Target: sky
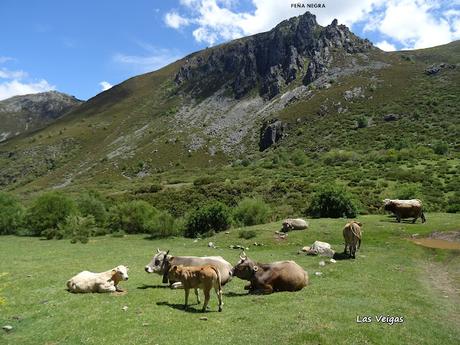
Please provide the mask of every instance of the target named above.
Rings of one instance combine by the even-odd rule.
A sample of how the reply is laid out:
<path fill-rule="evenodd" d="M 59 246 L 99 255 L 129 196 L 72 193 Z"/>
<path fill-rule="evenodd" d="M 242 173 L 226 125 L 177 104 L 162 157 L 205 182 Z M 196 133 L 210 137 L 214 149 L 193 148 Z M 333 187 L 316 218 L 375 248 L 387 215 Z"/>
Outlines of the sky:
<path fill-rule="evenodd" d="M 269 30 L 281 21 L 304 13 L 307 9 L 292 4 L 325 4 L 308 10 L 316 15 L 319 25 L 328 25 L 335 18 L 359 36 L 368 39 L 385 51 L 426 48 L 447 43 L 460 39 L 460 0 L 439 1 L 425 0 L 318 0 L 314 1 L 270 0 L 82 0 L 75 1 L 51 0 L 30 1 L 20 0 L 0 0 L 0 100 L 17 95 L 55 90 L 73 95 L 80 99 L 86 100 L 133 76 L 158 69 L 192 52 L 240 37 Z"/>

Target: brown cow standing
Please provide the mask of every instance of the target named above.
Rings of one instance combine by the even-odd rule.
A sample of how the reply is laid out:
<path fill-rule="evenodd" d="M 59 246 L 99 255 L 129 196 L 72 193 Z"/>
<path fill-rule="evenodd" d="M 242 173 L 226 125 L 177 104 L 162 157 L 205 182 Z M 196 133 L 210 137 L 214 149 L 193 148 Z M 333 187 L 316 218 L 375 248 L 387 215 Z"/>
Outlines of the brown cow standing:
<path fill-rule="evenodd" d="M 343 231 L 343 235 L 345 242 L 344 254 L 347 254 L 347 246 L 349 249 L 349 253 L 351 258 L 355 258 L 356 250 L 360 248 L 361 242 L 362 233 L 361 229 L 362 223 L 355 221 L 351 221 L 345 225 Z M 358 243 L 358 248 L 357 246 Z"/>
<path fill-rule="evenodd" d="M 204 313 L 209 302 L 211 288 L 214 288 L 218 297 L 219 303 L 219 312 L 222 312 L 222 290 L 221 277 L 218 269 L 212 265 L 200 266 L 191 266 L 173 265 L 169 271 L 168 276 L 170 280 L 180 281 L 184 287 L 185 293 L 185 301 L 184 308 L 187 308 L 190 288 L 196 289 L 201 288 L 203 290 L 205 298 L 202 310 Z"/>
<path fill-rule="evenodd" d="M 384 199 L 384 208 L 386 211 L 390 211 L 395 214 L 398 222 L 401 222 L 401 218 L 402 219 L 414 217 L 412 222 L 415 223 L 420 216 L 423 224 L 426 220 L 423 211 L 423 207 L 422 203 L 419 199 L 403 200 L 398 200 Z"/>
<path fill-rule="evenodd" d="M 298 264 L 293 261 L 283 261 L 266 264 L 256 262 L 248 258 L 244 252 L 240 256 L 240 260 L 233 269 L 233 275 L 241 279 L 250 281 L 250 284 L 244 287 L 251 292 L 256 293 L 263 293 L 268 294 L 277 291 L 296 291 L 300 290 L 308 284 L 308 274 Z"/>

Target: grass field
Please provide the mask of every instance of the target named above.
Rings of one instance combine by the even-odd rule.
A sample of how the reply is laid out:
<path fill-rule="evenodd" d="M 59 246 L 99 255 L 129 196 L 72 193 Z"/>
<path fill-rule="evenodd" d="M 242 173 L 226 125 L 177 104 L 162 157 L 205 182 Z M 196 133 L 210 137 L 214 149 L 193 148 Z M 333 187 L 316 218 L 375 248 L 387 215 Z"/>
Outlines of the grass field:
<path fill-rule="evenodd" d="M 343 251 L 341 230 L 345 219 L 324 219 L 310 220 L 310 230 L 290 233 L 287 240 L 279 241 L 273 237 L 280 224 L 274 223 L 252 227 L 258 235 L 252 240 L 238 238 L 239 229 L 232 229 L 229 234 L 221 233 L 211 238 L 196 241 L 182 238 L 150 241 L 140 234 L 122 238 L 104 237 L 92 238 L 88 244 L 72 244 L 65 240 L 41 240 L 37 238 L 2 236 L 0 240 L 0 326 L 13 325 L 11 333 L 0 331 L 0 344 L 312 344 L 457 344 L 460 337 L 460 251 L 449 251 L 420 247 L 407 240 L 414 232 L 423 235 L 435 231 L 460 230 L 460 214 L 430 213 L 426 224 L 395 223 L 393 219 L 382 215 L 362 216 L 364 234 L 362 247 L 356 260 L 339 261 L 321 268 L 318 263 L 325 258 L 298 255 L 296 251 L 316 240 L 329 241 L 337 251 Z M 301 292 L 266 295 L 247 295 L 243 288 L 246 282 L 236 278 L 224 288 L 224 311 L 218 314 L 216 295 L 211 296 L 210 311 L 202 315 L 195 304 L 187 311 L 180 309 L 184 299 L 184 290 L 171 290 L 161 285 L 161 276 L 145 274 L 144 269 L 156 248 L 170 249 L 172 254 L 221 255 L 233 264 L 238 260 L 239 251 L 228 248 L 230 244 L 240 244 L 250 248 L 246 252 L 251 258 L 265 262 L 294 259 L 309 272 L 311 284 Z M 130 267 L 130 280 L 120 284 L 128 293 L 120 295 L 102 294 L 75 295 L 64 290 L 66 280 L 83 269 L 102 271 L 123 263 Z M 391 325 L 374 322 L 368 324 L 356 323 L 357 316 L 372 316 L 377 315 L 403 316 L 405 322 Z M 208 241 L 214 242 L 219 248 L 207 248 Z M 253 246 L 254 241 L 265 246 Z M 321 270 L 322 276 L 314 275 Z M 199 320 L 206 315 L 207 321 Z"/>

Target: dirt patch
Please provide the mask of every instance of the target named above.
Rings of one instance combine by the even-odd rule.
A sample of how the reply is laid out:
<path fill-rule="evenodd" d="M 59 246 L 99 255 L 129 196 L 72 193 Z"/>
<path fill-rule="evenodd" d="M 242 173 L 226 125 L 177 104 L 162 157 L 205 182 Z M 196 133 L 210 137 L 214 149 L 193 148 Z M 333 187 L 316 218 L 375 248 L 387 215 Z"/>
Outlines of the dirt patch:
<path fill-rule="evenodd" d="M 453 250 L 460 250 L 460 242 L 455 242 L 444 240 L 428 238 L 421 238 L 419 239 L 410 239 L 410 241 L 418 245 L 419 245 L 430 248 L 446 249 Z"/>
<path fill-rule="evenodd" d="M 460 231 L 453 231 L 443 232 L 435 231 L 428 236 L 430 237 L 424 238 L 414 238 L 409 240 L 418 245 L 424 246 L 429 248 L 433 248 L 455 250 L 460 250 Z"/>
<path fill-rule="evenodd" d="M 456 230 L 458 231 L 450 231 L 444 232 L 436 231 L 432 233 L 429 237 L 433 239 L 444 240 L 454 242 L 459 242 L 460 244 L 460 230 Z"/>

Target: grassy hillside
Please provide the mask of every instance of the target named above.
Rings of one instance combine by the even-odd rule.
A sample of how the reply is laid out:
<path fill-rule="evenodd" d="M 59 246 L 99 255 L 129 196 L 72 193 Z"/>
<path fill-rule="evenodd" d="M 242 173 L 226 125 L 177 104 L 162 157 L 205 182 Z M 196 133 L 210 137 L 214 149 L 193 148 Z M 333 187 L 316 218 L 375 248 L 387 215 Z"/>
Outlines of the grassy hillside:
<path fill-rule="evenodd" d="M 435 231 L 458 230 L 460 216 L 451 214 L 430 213 L 426 224 L 395 223 L 393 219 L 382 216 L 362 216 L 364 234 L 363 243 L 356 260 L 341 261 L 321 267 L 318 263 L 325 258 L 298 255 L 297 250 L 317 240 L 329 241 L 338 252 L 342 250 L 342 229 L 345 219 L 324 219 L 310 220 L 310 230 L 291 232 L 287 240 L 281 242 L 273 237 L 280 224 L 274 223 L 252 227 L 257 236 L 250 240 L 239 239 L 239 229 L 232 229 L 229 234 L 221 233 L 209 240 L 218 245 L 217 249 L 207 248 L 208 240 L 191 240 L 180 238 L 154 241 L 135 235 L 123 238 L 103 237 L 94 238 L 87 245 L 71 244 L 67 241 L 42 241 L 36 238 L 5 236 L 0 243 L 0 325 L 13 325 L 13 331 L 0 333 L 1 344 L 74 343 L 97 344 L 192 344 L 201 343 L 224 344 L 272 343 L 283 344 L 341 344 L 346 343 L 397 344 L 457 344 L 459 339 L 460 305 L 460 260 L 459 252 L 423 248 L 407 240 L 414 232 L 423 235 Z M 236 278 L 224 288 L 224 311 L 218 314 L 216 295 L 211 296 L 210 311 L 204 315 L 209 319 L 203 322 L 195 304 L 189 311 L 182 311 L 183 291 L 163 288 L 160 276 L 147 275 L 144 269 L 157 247 L 171 250 L 172 254 L 221 255 L 233 264 L 237 262 L 239 252 L 228 248 L 230 244 L 239 244 L 249 247 L 247 253 L 251 258 L 265 262 L 292 258 L 309 272 L 311 284 L 301 292 L 266 295 L 247 295 L 243 288 L 245 282 Z M 101 271 L 123 263 L 130 267 L 130 280 L 121 284 L 128 292 L 121 295 L 100 294 L 76 295 L 64 291 L 66 280 L 83 269 Z M 367 324 L 356 323 L 356 317 L 366 315 L 403 316 L 404 323 L 391 325 L 374 322 Z M 265 246 L 253 246 L 254 241 Z"/>

